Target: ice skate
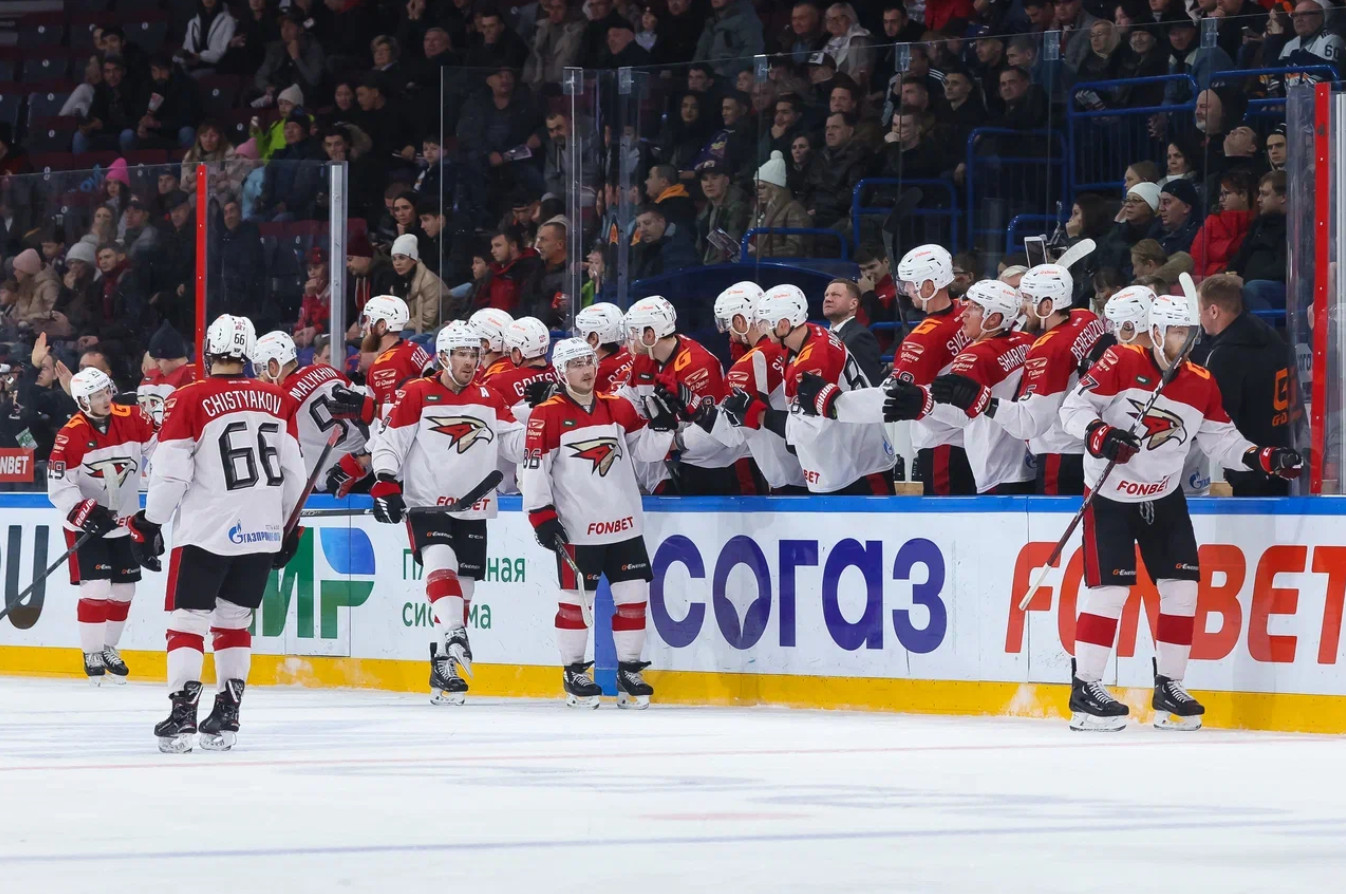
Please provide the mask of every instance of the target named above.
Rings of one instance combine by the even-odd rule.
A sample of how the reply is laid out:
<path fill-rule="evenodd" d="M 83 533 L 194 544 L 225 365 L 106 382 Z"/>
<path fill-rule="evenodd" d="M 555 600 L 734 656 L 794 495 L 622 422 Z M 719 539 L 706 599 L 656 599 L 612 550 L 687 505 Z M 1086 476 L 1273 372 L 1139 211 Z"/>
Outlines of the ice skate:
<path fill-rule="evenodd" d="M 468 677 L 473 676 L 472 667 L 472 653 L 465 628 L 459 628 L 451 633 L 447 638 L 446 645 L 446 652 Z"/>
<path fill-rule="evenodd" d="M 199 744 L 204 750 L 219 751 L 229 751 L 236 743 L 239 726 L 239 711 L 245 684 L 243 680 L 231 679 L 226 681 L 224 689 L 217 692 L 213 708 L 209 716 L 199 726 Z"/>
<path fill-rule="evenodd" d="M 92 653 L 83 653 L 84 668 L 89 684 L 96 687 L 101 686 L 106 677 L 106 668 L 102 651 Z"/>
<path fill-rule="evenodd" d="M 203 685 L 198 681 L 191 681 L 185 684 L 183 690 L 169 695 L 172 707 L 170 717 L 155 726 L 154 731 L 159 738 L 159 748 L 161 752 L 177 754 L 191 752 L 193 745 L 193 738 L 197 731 L 197 709 Z"/>
<path fill-rule="evenodd" d="M 1099 681 L 1086 682 L 1074 676 L 1069 706 L 1072 713 L 1070 728 L 1077 731 L 1119 731 L 1125 728 L 1130 710 L 1126 705 L 1114 698 Z"/>
<path fill-rule="evenodd" d="M 618 708 L 642 710 L 648 707 L 654 689 L 643 679 L 642 672 L 651 662 L 620 662 L 616 678 Z"/>
<path fill-rule="evenodd" d="M 433 642 L 430 646 L 431 658 L 431 671 L 429 682 L 432 693 L 430 701 L 434 705 L 464 705 L 468 684 L 458 674 L 455 660 L 450 652 L 439 654 L 438 645 Z"/>
<path fill-rule="evenodd" d="M 113 683 L 121 685 L 126 683 L 129 673 L 129 669 L 121 657 L 117 649 L 111 646 L 105 646 L 101 654 L 107 673 L 106 679 Z"/>
<path fill-rule="evenodd" d="M 1201 728 L 1205 707 L 1187 692 L 1180 681 L 1156 673 L 1152 705 L 1155 711 L 1154 726 L 1159 729 L 1183 731 L 1193 731 Z"/>
<path fill-rule="evenodd" d="M 589 671 L 593 662 L 582 662 L 565 666 L 563 670 L 563 685 L 567 696 L 566 703 L 568 707 L 593 709 L 599 706 L 602 690 L 594 681 Z"/>

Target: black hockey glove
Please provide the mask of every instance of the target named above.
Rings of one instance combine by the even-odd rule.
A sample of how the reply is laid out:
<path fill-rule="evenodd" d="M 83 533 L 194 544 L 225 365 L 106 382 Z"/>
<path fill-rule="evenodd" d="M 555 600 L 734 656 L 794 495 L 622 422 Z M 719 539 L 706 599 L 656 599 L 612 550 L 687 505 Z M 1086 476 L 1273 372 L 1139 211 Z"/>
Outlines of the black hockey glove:
<path fill-rule="evenodd" d="M 984 413 L 993 417 L 998 402 L 991 395 L 991 390 L 970 377 L 958 374 L 946 374 L 936 378 L 931 386 L 930 393 L 936 403 L 953 405 L 964 411 L 971 419 Z"/>
<path fill-rule="evenodd" d="M 645 399 L 646 408 L 649 416 L 649 426 L 652 430 L 661 432 L 672 431 L 678 427 L 680 414 L 679 402 L 676 397 L 668 391 L 656 385 L 654 393 Z"/>
<path fill-rule="evenodd" d="M 1141 443 L 1133 433 L 1107 424 L 1100 420 L 1096 420 L 1087 427 L 1085 441 L 1088 452 L 1093 456 L 1115 461 L 1119 464 L 1125 464 L 1141 449 Z"/>
<path fill-rule="evenodd" d="M 159 559 L 165 549 L 160 525 L 148 521 L 145 515 L 145 510 L 140 510 L 126 523 L 130 536 L 130 546 L 133 558 L 142 567 L 155 572 L 162 571 L 162 565 Z"/>
<path fill-rule="evenodd" d="M 530 408 L 535 407 L 554 396 L 560 389 L 556 382 L 546 379 L 541 379 L 524 386 L 524 399 Z"/>
<path fill-rule="evenodd" d="M 330 397 L 331 412 L 334 417 L 356 419 L 367 425 L 373 422 L 375 415 L 375 403 L 371 396 L 338 384 L 333 387 Z"/>
<path fill-rule="evenodd" d="M 697 394 L 671 374 L 663 373 L 656 377 L 655 390 L 662 393 L 663 399 L 677 408 L 680 418 L 686 421 L 691 421 L 699 401 Z"/>
<path fill-rule="evenodd" d="M 117 527 L 116 519 L 109 509 L 98 504 L 95 500 L 87 499 L 77 504 L 67 516 L 67 520 L 78 529 L 95 537 L 102 537 Z"/>
<path fill-rule="evenodd" d="M 932 412 L 935 404 L 929 389 L 896 379 L 890 379 L 884 386 L 886 396 L 883 408 L 883 422 L 905 421 L 918 419 Z"/>
<path fill-rule="evenodd" d="M 816 373 L 806 372 L 801 375 L 796 386 L 796 401 L 801 412 L 805 415 L 837 419 L 835 403 L 841 392 L 836 384 L 828 382 Z"/>
<path fill-rule="evenodd" d="M 558 536 L 563 543 L 569 543 L 569 536 L 559 519 L 554 506 L 549 505 L 529 512 L 529 520 L 534 529 L 537 542 L 547 550 L 552 551 L 556 549 Z"/>
<path fill-rule="evenodd" d="M 702 428 L 705 432 L 709 433 L 713 430 L 719 411 L 714 402 L 709 396 L 701 399 L 692 416 L 692 422 Z"/>
<path fill-rule="evenodd" d="M 273 569 L 283 569 L 294 557 L 298 549 L 305 529 L 301 526 L 296 525 L 284 539 L 280 549 L 273 557 L 271 565 Z"/>
<path fill-rule="evenodd" d="M 406 508 L 401 487 L 394 479 L 380 476 L 371 488 L 370 495 L 373 501 L 373 514 L 378 522 L 389 524 L 396 524 L 401 522 L 406 512 Z"/>
<path fill-rule="evenodd" d="M 732 426 L 756 429 L 761 427 L 763 414 L 769 409 L 768 403 L 759 395 L 747 392 L 742 389 L 735 387 L 729 396 L 724 399 L 722 409 Z"/>
<path fill-rule="evenodd" d="M 1264 447 L 1262 448 L 1252 448 L 1245 452 L 1241 461 L 1252 471 L 1259 471 L 1267 475 L 1288 479 L 1298 478 L 1302 472 L 1303 460 L 1300 454 L 1293 449 L 1276 447 Z"/>
<path fill-rule="evenodd" d="M 337 463 L 329 469 L 326 478 L 326 491 L 339 498 L 343 498 L 349 495 L 359 482 L 367 478 L 369 474 L 354 454 L 346 454 Z"/>

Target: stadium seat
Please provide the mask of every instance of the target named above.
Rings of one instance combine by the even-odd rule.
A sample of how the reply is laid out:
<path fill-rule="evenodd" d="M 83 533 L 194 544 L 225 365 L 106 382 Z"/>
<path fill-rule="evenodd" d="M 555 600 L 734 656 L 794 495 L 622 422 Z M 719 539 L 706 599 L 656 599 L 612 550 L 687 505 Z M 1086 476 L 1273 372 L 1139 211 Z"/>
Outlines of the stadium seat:
<path fill-rule="evenodd" d="M 22 85 L 10 82 L 0 84 L 0 122 L 12 125 L 17 124 L 24 97 Z"/>
<path fill-rule="evenodd" d="M 230 75 L 213 75 L 200 78 L 198 82 L 201 94 L 203 108 L 207 117 L 220 118 L 233 111 L 234 103 L 239 91 L 239 79 Z"/>
<path fill-rule="evenodd" d="M 29 83 L 68 79 L 71 74 L 72 59 L 83 58 L 84 52 L 63 47 L 42 46 L 23 50 L 22 82 Z"/>
<path fill-rule="evenodd" d="M 74 164 L 75 154 L 68 152 L 47 152 L 43 153 L 32 153 L 29 157 L 29 162 L 37 172 L 49 171 L 58 171 L 71 170 Z"/>
<path fill-rule="evenodd" d="M 20 17 L 17 24 L 18 45 L 26 48 L 44 46 L 59 46 L 64 38 L 65 30 L 65 14 L 60 12 L 54 13 L 29 13 Z"/>
<path fill-rule="evenodd" d="M 137 149 L 125 153 L 123 157 L 130 167 L 146 165 L 161 166 L 177 161 L 169 150 L 159 149 Z"/>
<path fill-rule="evenodd" d="M 30 119 L 28 134 L 26 142 L 30 152 L 43 154 L 50 153 L 59 153 L 69 151 L 74 134 L 77 129 L 77 121 L 72 117 L 43 116 Z"/>
<path fill-rule="evenodd" d="M 161 47 L 166 39 L 168 26 L 167 15 L 163 13 L 137 13 L 131 19 L 125 20 L 123 27 L 128 42 L 135 43 L 148 52 Z"/>
<path fill-rule="evenodd" d="M 9 53 L 0 53 L 0 82 L 16 81 L 21 66 L 21 62 L 17 55 Z"/>
<path fill-rule="evenodd" d="M 41 119 L 58 116 L 62 108 L 69 97 L 71 91 L 57 91 L 49 89 L 38 90 L 28 95 L 28 117 L 31 122 Z"/>

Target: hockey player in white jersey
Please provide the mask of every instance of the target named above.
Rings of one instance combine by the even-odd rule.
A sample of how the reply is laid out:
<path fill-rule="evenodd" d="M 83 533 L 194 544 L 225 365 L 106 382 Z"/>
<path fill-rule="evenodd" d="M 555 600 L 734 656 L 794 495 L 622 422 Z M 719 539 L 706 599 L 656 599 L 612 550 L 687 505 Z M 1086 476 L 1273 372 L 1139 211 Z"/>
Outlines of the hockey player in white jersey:
<path fill-rule="evenodd" d="M 376 480 L 370 492 L 377 521 L 397 524 L 405 518 L 414 555 L 425 570 L 426 595 L 434 615 L 436 641 L 430 645 L 432 704 L 463 704 L 469 685 L 457 672 L 460 667 L 470 674 L 472 654 L 465 627 L 476 582 L 485 574 L 487 550 L 487 520 L 497 515 L 497 494 L 491 491 L 469 508 L 457 513 L 433 512 L 433 507 L 448 505 L 471 490 L 501 464 L 517 464 L 523 457 L 524 431 L 499 393 L 476 379 L 481 354 L 480 337 L 468 323 L 456 321 L 442 328 L 436 339 L 436 355 L 441 368 L 437 376 L 416 379 L 404 386 L 387 424 L 372 448 L 372 465 Z"/>
<path fill-rule="evenodd" d="M 567 702 L 571 707 L 598 707 L 601 690 L 592 679 L 586 657 L 592 599 L 601 575 L 608 578 L 615 606 L 611 627 L 618 660 L 618 706 L 645 708 L 653 691 L 641 674 L 648 663 L 642 660 L 651 569 L 643 535 L 643 509 L 632 461 L 657 462 L 667 453 L 677 421 L 677 407 L 655 394 L 647 403 L 650 414 L 648 425 L 627 400 L 596 391 L 597 362 L 594 350 L 584 340 L 573 338 L 557 342 L 552 359 L 563 380 L 564 391 L 535 407 L 527 425 L 526 454 L 519 474 L 524 506 L 539 543 L 549 550 L 565 550 L 580 571 L 581 581 L 558 552 L 557 565 L 561 591 L 555 625 Z"/>
<path fill-rule="evenodd" d="M 132 552 L 128 531 L 120 522 L 133 516 L 139 508 L 139 481 L 142 467 L 154 448 L 157 427 L 145 409 L 113 403 L 117 388 L 104 372 L 89 366 L 70 378 L 70 392 L 81 410 L 58 432 L 47 464 L 49 500 L 65 517 L 64 527 L 67 545 L 73 547 L 81 534 L 92 535 L 70 558 L 71 583 L 79 586 L 77 617 L 86 676 L 96 686 L 105 679 L 124 684 L 129 671 L 117 648 L 142 569 Z"/>
<path fill-rule="evenodd" d="M 244 366 L 254 349 L 254 329 L 247 318 L 223 315 L 209 326 L 205 345 L 210 377 L 180 388 L 168 399 L 144 508 L 127 522 L 139 564 L 151 568 L 163 550 L 161 527 L 173 521 L 174 544 L 167 587 L 171 610 L 167 635 L 167 674 L 172 707 L 170 717 L 154 727 L 161 752 L 190 752 L 196 734 L 206 633 L 212 634 L 218 690 L 212 712 L 200 725 L 200 746 L 208 750 L 229 750 L 237 738 L 240 704 L 250 666 L 252 613 L 261 603 L 271 570 L 286 565 L 297 549 L 302 528 L 283 529 L 302 495 L 306 479 L 294 419 L 295 402 L 278 387 L 244 376 Z"/>
<path fill-rule="evenodd" d="M 1152 345 L 1148 350 L 1134 344 L 1112 346 L 1066 398 L 1060 412 L 1065 430 L 1084 440 L 1088 452 L 1084 467 L 1086 486 L 1094 495 L 1082 519 L 1085 584 L 1076 631 L 1076 667 L 1070 701 L 1073 730 L 1118 730 L 1124 728 L 1129 710 L 1100 683 L 1114 644 L 1119 617 L 1136 577 L 1136 546 L 1159 593 L 1154 692 L 1155 726 L 1166 729 L 1199 729 L 1204 708 L 1184 689 L 1183 680 L 1192 644 L 1200 575 L 1197 546 L 1180 480 L 1184 463 L 1194 444 L 1225 465 L 1288 478 L 1297 477 L 1303 464 L 1299 455 L 1289 448 L 1258 447 L 1240 435 L 1225 412 L 1219 387 L 1207 370 L 1183 359 L 1184 345 L 1198 323 L 1198 313 L 1183 299 L 1159 295 L 1149 309 L 1147 328 Z M 1166 382 L 1165 376 L 1181 359 L 1181 364 Z"/>
<path fill-rule="evenodd" d="M 278 386 L 297 402 L 297 432 L 307 474 L 311 476 L 329 441 L 333 428 L 343 432 L 329 455 L 328 466 L 321 471 L 318 480 L 321 487 L 331 466 L 344 454 L 358 454 L 364 451 L 368 428 L 359 419 L 339 419 L 332 415 L 332 391 L 339 386 L 349 388 L 351 384 L 344 374 L 327 364 L 314 364 L 301 368 L 297 361 L 297 351 L 293 339 L 284 331 L 272 331 L 258 338 L 251 359 L 258 379 Z"/>

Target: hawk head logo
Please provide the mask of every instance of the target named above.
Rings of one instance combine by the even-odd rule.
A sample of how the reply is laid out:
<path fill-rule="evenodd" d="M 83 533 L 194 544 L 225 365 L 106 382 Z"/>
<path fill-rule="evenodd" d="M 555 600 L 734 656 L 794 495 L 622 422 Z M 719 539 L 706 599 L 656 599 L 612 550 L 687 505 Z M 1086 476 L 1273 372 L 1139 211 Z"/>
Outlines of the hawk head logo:
<path fill-rule="evenodd" d="M 1171 440 L 1179 444 L 1185 443 L 1188 437 L 1182 418 L 1169 410 L 1153 407 L 1145 414 L 1145 404 L 1137 400 L 1128 398 L 1128 402 L 1134 407 L 1135 412 L 1130 414 L 1132 418 L 1141 420 L 1144 430 L 1141 437 L 1149 450 L 1157 449 Z"/>
<path fill-rule="evenodd" d="M 614 463 L 622 456 L 618 440 L 612 438 L 600 438 L 596 439 L 574 442 L 565 445 L 574 452 L 574 458 L 590 460 L 593 464 L 593 471 L 602 476 L 606 475 Z"/>
<path fill-rule="evenodd" d="M 120 487 L 130 475 L 138 470 L 138 464 L 128 457 L 114 457 L 84 462 L 84 466 L 92 477 L 104 479 L 109 488 Z"/>
<path fill-rule="evenodd" d="M 427 418 L 432 423 L 431 430 L 447 436 L 450 440 L 449 448 L 456 444 L 457 453 L 464 453 L 476 443 L 488 443 L 494 439 L 494 432 L 481 420 L 471 416 L 454 416 L 438 417 L 432 416 Z"/>
<path fill-rule="evenodd" d="M 165 399 L 160 395 L 152 393 L 144 393 L 137 396 L 138 403 L 156 424 L 162 423 L 165 411 Z"/>

